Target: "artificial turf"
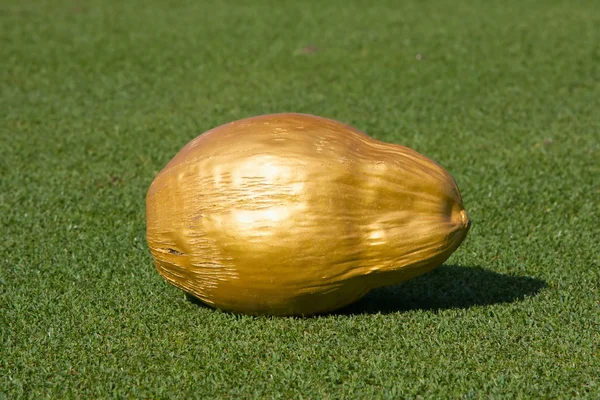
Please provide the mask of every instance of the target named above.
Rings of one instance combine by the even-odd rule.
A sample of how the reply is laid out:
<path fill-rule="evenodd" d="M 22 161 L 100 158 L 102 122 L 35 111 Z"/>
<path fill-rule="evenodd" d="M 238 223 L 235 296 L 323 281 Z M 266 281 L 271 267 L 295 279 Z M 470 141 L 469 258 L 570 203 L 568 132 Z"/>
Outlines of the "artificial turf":
<path fill-rule="evenodd" d="M 404 1 L 158 1 L 59 1 L 5 0 L 0 6 L 0 397 L 7 398 L 512 398 L 600 398 L 599 200 L 600 196 L 600 8 L 595 1 L 538 0 L 490 2 L 476 0 Z M 442 268 L 402 285 L 375 291 L 359 303 L 330 315 L 306 319 L 238 316 L 203 307 L 163 281 L 154 268 L 145 241 L 145 193 L 156 173 L 191 139 L 214 126 L 248 116 L 285 111 L 311 113 L 347 122 L 381 140 L 404 144 L 438 161 L 455 176 L 474 224 L 468 238 Z"/>

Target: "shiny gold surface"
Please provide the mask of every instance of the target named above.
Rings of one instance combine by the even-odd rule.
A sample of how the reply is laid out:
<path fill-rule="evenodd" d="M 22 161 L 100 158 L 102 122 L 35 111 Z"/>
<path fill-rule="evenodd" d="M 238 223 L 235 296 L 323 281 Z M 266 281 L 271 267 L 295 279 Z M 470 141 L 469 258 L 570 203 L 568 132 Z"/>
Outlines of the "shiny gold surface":
<path fill-rule="evenodd" d="M 214 307 L 238 313 L 283 315 L 307 315 L 331 311 L 356 301 L 373 288 L 400 283 L 441 265 L 464 240 L 470 225 L 458 188 L 450 174 L 433 161 L 404 146 L 380 142 L 345 124 L 316 116 L 288 113 L 259 116 L 222 125 L 199 136 L 184 147 L 154 179 L 146 196 L 147 241 L 159 273 L 169 282 Z"/>

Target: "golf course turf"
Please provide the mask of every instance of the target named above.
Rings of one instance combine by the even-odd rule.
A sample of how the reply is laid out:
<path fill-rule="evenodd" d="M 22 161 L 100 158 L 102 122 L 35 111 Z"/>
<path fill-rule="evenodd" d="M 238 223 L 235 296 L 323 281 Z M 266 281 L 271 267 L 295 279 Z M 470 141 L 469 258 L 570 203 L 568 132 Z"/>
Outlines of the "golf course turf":
<path fill-rule="evenodd" d="M 492 2 L 474 0 L 404 1 L 228 1 L 5 0 L 0 7 L 0 398 L 205 398 L 339 399 L 344 398 L 600 398 L 600 8 L 597 1 L 536 0 Z M 473 224 L 467 239 L 442 267 L 404 284 L 376 290 L 361 301 L 335 313 L 311 318 L 242 317 L 206 307 L 167 283 L 156 273 L 145 240 L 145 194 L 156 173 L 191 139 L 217 125 L 255 115 L 288 111 L 314 114 L 348 123 L 380 140 L 406 145 L 441 163 L 456 179 Z"/>

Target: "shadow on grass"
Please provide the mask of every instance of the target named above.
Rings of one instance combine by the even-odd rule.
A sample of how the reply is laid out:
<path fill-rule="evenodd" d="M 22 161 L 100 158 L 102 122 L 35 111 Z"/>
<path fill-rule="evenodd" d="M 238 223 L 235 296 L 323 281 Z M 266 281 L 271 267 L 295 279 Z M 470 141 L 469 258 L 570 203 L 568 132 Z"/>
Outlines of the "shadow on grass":
<path fill-rule="evenodd" d="M 481 267 L 467 267 L 455 265 L 443 265 L 431 272 L 398 285 L 376 289 L 357 302 L 334 312 L 322 316 L 335 315 L 384 314 L 414 310 L 429 310 L 434 311 L 447 309 L 466 308 L 519 301 L 528 296 L 536 295 L 539 291 L 547 286 L 545 281 L 533 277 L 507 275 L 494 272 Z M 186 294 L 187 300 L 203 308 L 212 308 L 190 294 Z"/>
<path fill-rule="evenodd" d="M 443 265 L 431 272 L 398 285 L 376 289 L 357 302 L 333 313 L 337 315 L 347 315 L 387 313 L 415 310 L 439 310 L 461 308 L 466 308 L 519 301 L 528 296 L 536 295 L 539 291 L 547 286 L 545 281 L 533 277 L 506 275 L 494 272 L 481 267 L 466 267 L 455 265 Z"/>

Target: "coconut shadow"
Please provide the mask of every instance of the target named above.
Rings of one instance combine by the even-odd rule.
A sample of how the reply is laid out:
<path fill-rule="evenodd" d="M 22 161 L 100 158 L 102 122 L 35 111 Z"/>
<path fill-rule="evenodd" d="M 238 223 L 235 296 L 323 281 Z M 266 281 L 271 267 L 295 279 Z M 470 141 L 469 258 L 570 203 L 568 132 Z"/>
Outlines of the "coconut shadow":
<path fill-rule="evenodd" d="M 417 310 L 436 311 L 450 309 L 465 309 L 477 306 L 483 306 L 521 301 L 527 297 L 535 295 L 547 286 L 546 282 L 538 278 L 497 273 L 479 266 L 442 265 L 431 272 L 398 285 L 376 289 L 357 302 L 332 313 L 333 315 L 384 314 Z"/>

